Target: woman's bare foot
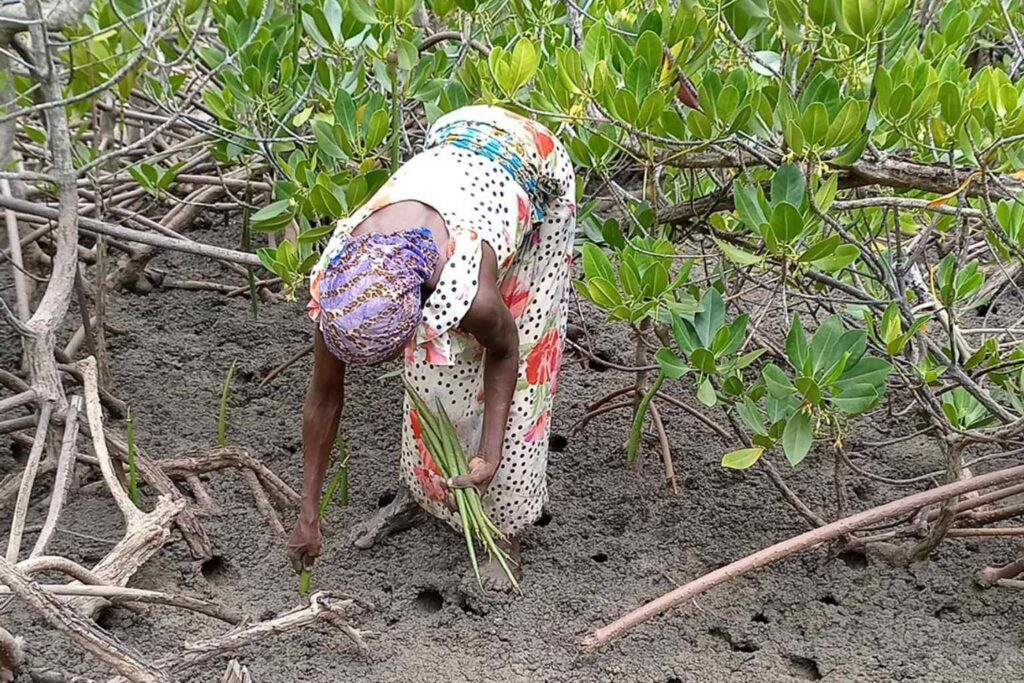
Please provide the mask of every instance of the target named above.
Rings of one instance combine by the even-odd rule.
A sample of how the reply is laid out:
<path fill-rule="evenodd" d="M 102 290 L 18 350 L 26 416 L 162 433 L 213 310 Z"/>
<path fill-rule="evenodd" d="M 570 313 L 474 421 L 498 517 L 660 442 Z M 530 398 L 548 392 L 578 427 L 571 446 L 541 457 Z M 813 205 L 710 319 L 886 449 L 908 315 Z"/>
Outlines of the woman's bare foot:
<path fill-rule="evenodd" d="M 391 534 L 407 529 L 416 524 L 421 518 L 421 509 L 405 487 L 400 486 L 393 500 L 378 510 L 373 517 L 354 526 L 350 533 L 350 539 L 353 545 L 360 549 L 367 549 Z"/>
<path fill-rule="evenodd" d="M 508 593 L 514 590 L 513 584 L 498 561 L 493 557 L 488 559 L 480 569 L 481 581 L 484 589 L 488 591 Z M 506 541 L 496 540 L 498 546 L 504 550 L 508 556 L 506 561 L 517 582 L 521 581 L 521 548 L 518 539 L 513 537 Z"/>

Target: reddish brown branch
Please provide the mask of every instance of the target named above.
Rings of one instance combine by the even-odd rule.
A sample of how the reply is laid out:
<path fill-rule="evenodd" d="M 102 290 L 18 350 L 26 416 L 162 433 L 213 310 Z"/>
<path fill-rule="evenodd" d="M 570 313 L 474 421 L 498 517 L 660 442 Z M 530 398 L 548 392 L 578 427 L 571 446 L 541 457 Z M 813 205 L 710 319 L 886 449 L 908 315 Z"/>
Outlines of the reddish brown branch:
<path fill-rule="evenodd" d="M 619 637 L 636 626 L 714 587 L 796 553 L 840 537 L 883 520 L 904 515 L 912 511 L 973 491 L 1024 479 L 1024 465 L 1022 465 L 954 482 L 873 508 L 809 531 L 771 546 L 730 564 L 682 586 L 621 617 L 610 624 L 596 630 L 583 641 L 583 646 L 589 648 L 599 647 Z"/>

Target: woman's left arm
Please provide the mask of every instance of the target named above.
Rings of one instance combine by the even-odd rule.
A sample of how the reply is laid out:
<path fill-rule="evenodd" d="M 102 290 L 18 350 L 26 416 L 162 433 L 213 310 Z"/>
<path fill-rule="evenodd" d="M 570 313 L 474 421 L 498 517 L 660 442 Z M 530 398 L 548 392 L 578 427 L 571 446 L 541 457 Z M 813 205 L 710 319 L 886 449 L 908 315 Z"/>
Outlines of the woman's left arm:
<path fill-rule="evenodd" d="M 492 249 L 484 243 L 478 288 L 475 298 L 461 324 L 461 329 L 475 337 L 484 349 L 484 393 L 485 401 L 482 430 L 478 453 L 469 461 L 470 473 L 466 476 L 453 478 L 449 484 L 454 487 L 474 487 L 483 492 L 494 476 L 501 461 L 506 427 L 518 376 L 519 354 L 519 337 L 514 317 L 502 298 L 497 282 L 497 260 Z"/>

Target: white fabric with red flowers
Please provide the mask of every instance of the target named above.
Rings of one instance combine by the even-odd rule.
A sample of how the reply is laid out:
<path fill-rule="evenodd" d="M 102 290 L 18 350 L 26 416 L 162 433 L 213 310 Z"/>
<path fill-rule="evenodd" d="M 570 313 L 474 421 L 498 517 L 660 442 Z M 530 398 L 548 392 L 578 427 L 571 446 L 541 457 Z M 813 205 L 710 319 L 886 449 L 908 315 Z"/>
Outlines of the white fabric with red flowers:
<path fill-rule="evenodd" d="M 434 123 L 433 131 L 458 119 L 492 124 L 517 135 L 523 161 L 542 184 L 557 191 L 544 194 L 543 221 L 536 223 L 530 197 L 502 166 L 471 152 L 444 146 L 430 149 L 405 166 L 385 188 L 387 203 L 416 194 L 442 214 L 448 226 L 452 245 L 437 288 L 430 296 L 424 310 L 424 324 L 406 353 L 405 377 L 429 403 L 439 396 L 453 421 L 468 455 L 474 455 L 480 439 L 484 404 L 482 351 L 475 340 L 457 330 L 476 293 L 482 241 L 489 243 L 499 261 L 500 290 L 517 323 L 520 342 L 519 376 L 508 421 L 501 464 L 484 499 L 486 512 L 505 534 L 516 534 L 538 518 L 547 499 L 546 472 L 550 418 L 564 342 L 575 226 L 575 179 L 572 165 L 562 145 L 540 124 L 495 107 L 467 107 L 451 113 Z M 438 470 L 423 445 L 418 417 L 407 402 L 401 461 L 402 480 L 425 509 L 456 527 L 459 521 L 438 501 L 444 493 L 438 483 Z"/>

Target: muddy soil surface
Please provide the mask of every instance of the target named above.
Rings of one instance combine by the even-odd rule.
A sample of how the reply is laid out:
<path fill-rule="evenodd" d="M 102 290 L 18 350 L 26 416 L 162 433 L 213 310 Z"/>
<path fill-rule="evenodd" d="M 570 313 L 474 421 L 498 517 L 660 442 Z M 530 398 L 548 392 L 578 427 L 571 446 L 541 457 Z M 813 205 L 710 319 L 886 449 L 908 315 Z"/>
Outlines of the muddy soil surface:
<path fill-rule="evenodd" d="M 624 384 L 626 376 L 566 359 L 551 438 L 550 501 L 543 519 L 524 537 L 524 597 L 483 599 L 466 583 L 467 561 L 461 539 L 430 521 L 362 552 L 347 543 L 347 529 L 388 501 L 395 491 L 401 395 L 397 379 L 380 380 L 382 369 L 351 371 L 343 427 L 352 452 L 350 506 L 330 508 L 326 550 L 313 576 L 316 588 L 343 590 L 375 603 L 358 625 L 375 633 L 368 660 L 329 626 L 285 636 L 239 652 L 257 682 L 625 681 L 651 683 L 746 681 L 1011 681 L 1024 679 L 1024 594 L 975 588 L 973 571 L 1014 557 L 1012 542 L 951 539 L 930 562 L 894 569 L 871 554 L 830 555 L 828 548 L 818 548 L 726 585 L 639 628 L 601 652 L 582 654 L 576 645 L 590 630 L 677 585 L 806 528 L 762 475 L 731 473 L 718 466 L 722 453 L 736 447 L 680 411 L 663 406 L 680 483 L 679 497 L 668 496 L 653 446 L 638 471 L 626 469 L 622 446 L 628 426 L 625 412 L 608 415 L 574 436 L 570 431 L 588 402 Z M 157 458 L 215 444 L 220 388 L 232 360 L 239 363 L 230 400 L 228 441 L 248 447 L 298 489 L 301 481 L 301 407 L 310 361 L 299 362 L 267 388 L 257 387 L 260 377 L 311 339 L 301 303 L 263 304 L 254 322 L 246 299 L 201 292 L 156 291 L 148 295 L 118 294 L 111 304 L 111 322 L 126 332 L 111 338 L 114 392 L 132 404 L 140 446 Z M 259 515 L 239 476 L 213 475 L 206 484 L 222 510 L 205 522 L 218 556 L 204 563 L 193 561 L 181 540 L 171 543 L 138 574 L 130 585 L 206 595 L 264 618 L 298 604 L 297 583 L 284 557 L 284 545 Z M 100 613 L 101 624 L 154 659 L 184 641 L 221 633 L 222 624 L 163 608 L 134 611 L 113 607 Z M 53 548 L 90 565 L 102 557 L 122 534 L 119 514 L 106 493 L 75 492 Z M 34 662 L 103 679 L 102 669 L 15 602 L 0 617 L 5 627 L 26 637 Z M 935 446 L 921 439 L 859 458 L 861 465 L 890 476 L 910 476 L 942 468 Z M 826 516 L 833 516 L 831 455 L 822 447 L 796 471 L 779 462 L 789 484 Z M 849 486 L 851 508 L 874 506 L 910 491 L 858 479 Z M 181 278 L 211 279 L 220 267 L 173 254 L 156 263 Z M 911 423 L 875 421 L 847 439 L 850 444 L 914 431 Z M 609 358 L 629 363 L 625 338 L 598 323 L 594 343 Z M 25 454 L 0 436 L 0 478 Z M 5 327 L 0 332 L 0 364 L 12 367 L 16 341 Z M 193 671 L 187 681 L 218 681 L 223 662 Z M 42 522 L 47 498 L 39 486 L 29 526 Z M 216 229 L 195 238 L 226 244 Z M 691 398 L 694 388 L 680 383 L 670 391 Z M 238 279 L 220 268 L 225 281 Z"/>

